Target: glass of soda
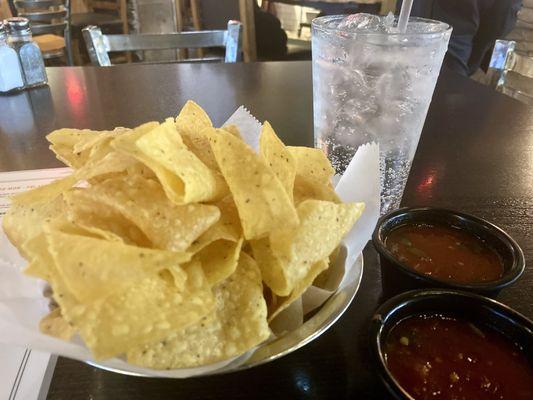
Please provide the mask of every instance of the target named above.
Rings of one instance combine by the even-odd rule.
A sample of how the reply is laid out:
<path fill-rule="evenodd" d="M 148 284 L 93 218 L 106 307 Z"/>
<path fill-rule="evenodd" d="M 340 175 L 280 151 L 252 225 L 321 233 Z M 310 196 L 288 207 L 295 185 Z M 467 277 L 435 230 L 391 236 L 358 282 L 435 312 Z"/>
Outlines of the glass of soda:
<path fill-rule="evenodd" d="M 450 37 L 452 27 L 442 22 L 419 18 L 410 18 L 405 32 L 401 33 L 396 26 L 398 20 L 391 14 L 385 17 L 367 14 L 356 14 L 348 16 L 327 16 L 314 19 L 312 23 L 313 91 L 315 145 L 325 151 L 337 172 L 343 173 L 358 147 L 362 144 L 375 141 L 380 147 L 381 197 L 381 214 L 399 207 L 409 172 Z"/>

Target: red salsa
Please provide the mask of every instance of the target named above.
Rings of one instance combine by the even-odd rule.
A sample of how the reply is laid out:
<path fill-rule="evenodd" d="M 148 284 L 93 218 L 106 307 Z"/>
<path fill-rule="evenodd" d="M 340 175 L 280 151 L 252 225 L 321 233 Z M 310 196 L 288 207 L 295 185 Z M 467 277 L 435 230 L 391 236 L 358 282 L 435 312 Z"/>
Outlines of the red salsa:
<path fill-rule="evenodd" d="M 385 352 L 387 366 L 402 388 L 417 400 L 425 399 L 488 400 L 533 400 L 533 368 L 522 349 L 495 330 L 450 316 L 436 315 L 417 315 L 401 321 L 393 327 L 386 339 Z"/>
<path fill-rule="evenodd" d="M 502 277 L 504 270 L 503 264 L 498 254 L 481 239 L 461 229 L 443 225 L 421 224 L 409 224 L 393 229 L 386 238 L 385 243 L 386 248 L 392 252 L 396 258 L 417 272 L 443 280 L 461 283 L 479 283 L 493 281 Z"/>

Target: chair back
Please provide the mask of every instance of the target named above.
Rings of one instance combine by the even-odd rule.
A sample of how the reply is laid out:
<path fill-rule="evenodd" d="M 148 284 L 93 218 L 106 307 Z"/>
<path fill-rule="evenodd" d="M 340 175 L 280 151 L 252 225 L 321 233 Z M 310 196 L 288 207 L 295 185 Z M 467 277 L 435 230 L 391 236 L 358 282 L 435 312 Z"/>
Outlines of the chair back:
<path fill-rule="evenodd" d="M 493 87 L 502 92 L 528 104 L 533 104 L 533 57 L 528 56 L 516 53 L 516 41 L 497 40 L 494 49 L 489 66 L 489 76 Z"/>
<path fill-rule="evenodd" d="M 225 62 L 232 63 L 240 60 L 240 41 L 241 23 L 237 21 L 228 21 L 227 30 L 220 30 L 185 32 L 161 34 L 141 34 L 103 35 L 99 27 L 90 26 L 83 29 L 83 35 L 92 64 L 98 66 L 111 66 L 108 52 L 127 51 L 160 50 L 173 49 L 219 47 L 225 47 Z M 185 61 L 214 61 L 212 60 L 198 59 Z"/>
<path fill-rule="evenodd" d="M 29 19 L 31 23 L 31 30 L 33 35 L 52 34 L 60 34 L 62 37 L 69 33 L 70 23 L 69 25 L 70 11 L 70 0 L 14 0 L 13 2 L 17 16 Z"/>
<path fill-rule="evenodd" d="M 119 15 L 122 7 L 126 3 L 119 0 L 92 0 L 88 2 L 88 6 L 92 11 L 105 13 L 107 12 L 111 14 Z"/>
<path fill-rule="evenodd" d="M 66 53 L 67 64 L 72 65 L 71 37 L 70 20 L 71 0 L 9 0 L 11 8 L 17 16 L 26 18 L 30 21 L 32 34 L 36 36 L 45 35 L 55 35 L 63 37 L 65 46 L 53 50 L 48 52 L 43 52 L 44 59 L 59 57 Z"/>
<path fill-rule="evenodd" d="M 242 22 L 242 35 L 244 62 L 255 61 L 257 57 L 257 51 L 255 31 L 254 4 L 256 0 L 190 0 L 193 25 L 196 30 L 209 29 L 221 29 L 226 20 L 237 19 Z"/>
<path fill-rule="evenodd" d="M 115 16 L 122 21 L 122 25 L 123 33 L 125 34 L 129 32 L 128 23 L 128 19 L 127 0 L 89 0 L 88 5 L 90 9 L 94 12 L 102 14 L 110 14 Z"/>
<path fill-rule="evenodd" d="M 181 2 L 174 0 L 133 0 L 136 7 L 136 12 L 131 14 L 136 16 L 137 23 L 135 33 L 152 34 L 159 34 L 179 32 L 183 30 L 183 20 L 177 20 L 180 14 L 177 9 L 181 10 Z M 140 54 L 136 54 L 145 62 L 155 62 L 174 61 L 177 59 L 188 58 L 183 49 L 177 52 L 174 50 L 159 50 L 157 51 L 145 51 Z M 221 29 L 226 29 L 227 19 Z"/>

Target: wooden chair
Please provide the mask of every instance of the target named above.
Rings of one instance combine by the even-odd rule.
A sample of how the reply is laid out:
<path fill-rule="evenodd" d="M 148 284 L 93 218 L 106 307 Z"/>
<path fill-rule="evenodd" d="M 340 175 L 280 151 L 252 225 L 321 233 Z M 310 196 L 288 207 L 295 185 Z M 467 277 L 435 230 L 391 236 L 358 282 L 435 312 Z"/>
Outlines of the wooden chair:
<path fill-rule="evenodd" d="M 516 41 L 497 40 L 494 49 L 489 66 L 488 74 L 491 84 L 499 91 L 525 103 L 533 105 L 533 58 L 523 55 L 515 53 Z"/>
<path fill-rule="evenodd" d="M 132 11 L 129 15 L 130 21 L 130 33 L 151 34 L 162 34 L 180 32 L 183 28 L 183 24 L 182 15 L 176 11 L 180 8 L 181 2 L 177 0 L 131 0 L 130 4 Z M 174 50 L 166 50 L 162 51 L 146 51 L 136 54 L 144 61 L 152 62 L 181 60 L 189 57 L 181 50 L 177 52 Z M 226 28 L 225 24 L 222 29 Z"/>
<path fill-rule="evenodd" d="M 39 46 L 43 54 L 44 59 L 50 59 L 66 56 L 67 65 L 72 65 L 72 57 L 71 34 L 69 21 L 70 15 L 70 0 L 10 0 L 12 5 L 11 9 L 17 16 L 26 18 L 30 20 L 32 33 L 35 41 Z"/>
<path fill-rule="evenodd" d="M 86 6 L 82 12 L 73 12 L 71 16 L 71 24 L 73 36 L 73 45 L 76 51 L 75 56 L 76 64 L 83 64 L 87 61 L 87 57 L 83 43 L 82 33 L 82 29 L 87 26 L 94 25 L 99 26 L 105 34 L 120 33 L 128 34 L 129 30 L 127 8 L 127 0 L 85 0 Z M 129 63 L 131 60 L 131 56 L 129 52 L 125 58 Z"/>
<path fill-rule="evenodd" d="M 191 9 L 193 25 L 195 29 L 199 31 L 205 29 L 219 29 L 221 24 L 230 19 L 238 19 L 242 24 L 242 43 L 244 59 L 245 62 L 256 61 L 257 57 L 257 53 L 255 33 L 254 6 L 254 0 L 191 0 Z"/>
<path fill-rule="evenodd" d="M 8 1 L 4 0 L 0 0 L 0 20 L 6 19 L 11 17 L 14 16 L 11 11 Z"/>
<path fill-rule="evenodd" d="M 126 0 L 90 0 L 88 4 L 89 11 L 81 13 L 72 13 L 71 18 L 71 23 L 72 27 L 80 30 L 85 27 L 91 25 L 96 25 L 105 28 L 118 28 L 121 32 L 125 34 L 129 32 L 128 24 Z"/>
<path fill-rule="evenodd" d="M 224 61 L 230 63 L 239 61 L 241 53 L 240 46 L 240 37 L 241 23 L 237 21 L 228 21 L 227 30 L 220 30 L 158 34 L 139 34 L 103 35 L 99 27 L 90 26 L 83 29 L 83 34 L 92 64 L 96 66 L 112 66 L 108 53 L 113 52 L 174 49 L 193 48 L 224 47 L 225 51 Z M 196 59 L 198 60 L 186 60 L 190 62 L 199 61 L 217 61 L 222 59 Z"/>

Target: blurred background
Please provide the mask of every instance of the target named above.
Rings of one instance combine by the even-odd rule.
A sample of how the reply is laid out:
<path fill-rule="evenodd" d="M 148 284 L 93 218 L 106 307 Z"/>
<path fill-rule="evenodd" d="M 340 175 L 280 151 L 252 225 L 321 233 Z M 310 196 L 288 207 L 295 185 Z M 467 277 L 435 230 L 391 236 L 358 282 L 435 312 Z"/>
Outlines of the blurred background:
<path fill-rule="evenodd" d="M 398 10 L 402 0 L 362 0 L 358 1 L 342 0 L 0 0 L 0 20 L 15 16 L 29 18 L 34 40 L 40 48 L 47 66 L 76 65 L 108 65 L 136 62 L 190 62 L 307 60 L 311 59 L 311 20 L 317 16 L 363 12 L 384 15 Z M 445 66 L 528 103 L 533 103 L 533 62 L 533 0 L 415 0 L 412 15 L 437 19 L 449 23 L 454 29 Z M 241 22 L 233 36 L 237 42 L 233 49 L 222 46 L 171 49 L 156 44 L 154 36 L 136 40 L 135 35 L 231 30 L 227 23 L 232 20 Z M 129 35 L 111 41 L 106 35 Z M 94 27 L 91 31 L 83 32 L 88 25 Z M 212 44 L 219 44 L 211 37 Z"/>

